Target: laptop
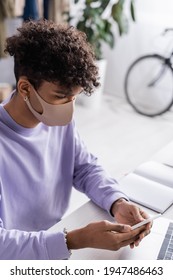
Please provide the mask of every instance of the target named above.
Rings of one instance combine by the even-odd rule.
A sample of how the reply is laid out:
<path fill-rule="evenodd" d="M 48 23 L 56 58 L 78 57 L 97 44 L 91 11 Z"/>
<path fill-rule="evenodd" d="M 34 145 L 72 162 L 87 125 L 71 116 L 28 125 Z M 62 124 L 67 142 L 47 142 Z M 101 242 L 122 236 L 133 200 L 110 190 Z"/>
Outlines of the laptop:
<path fill-rule="evenodd" d="M 173 259 L 173 220 L 165 218 L 164 219 L 163 215 L 157 219 L 153 221 L 153 225 L 150 234 L 143 239 L 139 246 L 132 249 L 128 246 L 124 247 L 117 251 L 113 251 L 97 249 L 88 248 L 77 250 L 73 250 L 70 260 L 161 260 L 165 259 L 169 260 Z M 108 213 L 101 209 L 90 201 L 81 207 L 68 216 L 63 219 L 57 224 L 48 230 L 53 232 L 63 228 L 64 226 L 69 228 L 68 230 L 84 226 L 92 221 L 96 221 L 106 219 L 112 221 L 114 220 Z"/>

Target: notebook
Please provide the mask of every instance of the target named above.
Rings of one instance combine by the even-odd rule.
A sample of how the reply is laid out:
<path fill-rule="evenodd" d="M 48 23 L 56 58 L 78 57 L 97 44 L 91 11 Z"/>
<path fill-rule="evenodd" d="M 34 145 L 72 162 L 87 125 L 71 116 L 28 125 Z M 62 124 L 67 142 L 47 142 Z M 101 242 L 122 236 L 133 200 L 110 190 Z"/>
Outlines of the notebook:
<path fill-rule="evenodd" d="M 173 203 L 173 168 L 169 166 L 164 165 L 164 164 L 152 161 L 150 161 L 142 164 L 135 170 L 122 178 L 119 182 L 121 187 L 121 190 L 133 201 L 151 209 L 160 213 L 162 213 L 168 209 Z"/>

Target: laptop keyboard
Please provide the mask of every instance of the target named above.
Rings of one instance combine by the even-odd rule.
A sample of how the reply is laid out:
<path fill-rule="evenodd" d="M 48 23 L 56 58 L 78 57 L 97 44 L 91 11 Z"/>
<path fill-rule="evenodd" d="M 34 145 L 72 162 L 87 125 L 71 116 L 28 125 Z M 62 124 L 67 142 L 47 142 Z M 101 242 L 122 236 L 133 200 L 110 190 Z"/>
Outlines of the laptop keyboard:
<path fill-rule="evenodd" d="M 157 259 L 160 260 L 173 260 L 173 223 L 171 222 L 168 227 L 165 237 L 163 242 Z"/>

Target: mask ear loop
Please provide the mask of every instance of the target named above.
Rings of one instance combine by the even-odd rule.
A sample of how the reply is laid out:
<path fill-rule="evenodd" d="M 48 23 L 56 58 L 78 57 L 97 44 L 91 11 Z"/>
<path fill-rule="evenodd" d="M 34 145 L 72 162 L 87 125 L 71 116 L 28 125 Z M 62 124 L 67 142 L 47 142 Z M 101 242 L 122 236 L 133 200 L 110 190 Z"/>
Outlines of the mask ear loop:
<path fill-rule="evenodd" d="M 28 97 L 26 95 L 24 98 L 25 103 L 27 100 L 28 102 Z"/>

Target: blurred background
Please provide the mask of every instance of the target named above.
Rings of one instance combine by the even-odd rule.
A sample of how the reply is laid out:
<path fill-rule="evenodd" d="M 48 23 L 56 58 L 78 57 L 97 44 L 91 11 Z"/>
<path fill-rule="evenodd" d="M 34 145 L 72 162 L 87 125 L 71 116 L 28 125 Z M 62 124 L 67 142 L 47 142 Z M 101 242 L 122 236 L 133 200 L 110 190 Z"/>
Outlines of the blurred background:
<path fill-rule="evenodd" d="M 150 158 L 173 139 L 173 112 L 172 108 L 164 114 L 153 118 L 141 115 L 134 111 L 125 98 L 124 85 L 125 76 L 129 66 L 135 59 L 142 55 L 155 52 L 167 56 L 173 48 L 173 32 L 165 37 L 160 35 L 165 28 L 173 28 L 173 0 L 112 0 L 108 1 L 60 0 L 28 0 L 0 0 L 0 97 L 1 101 L 8 96 L 15 86 L 15 80 L 13 72 L 13 59 L 6 56 L 3 51 L 5 43 L 5 38 L 15 33 L 18 26 L 20 26 L 24 20 L 31 18 L 36 19 L 43 17 L 54 21 L 60 23 L 66 22 L 88 32 L 88 36 L 92 35 L 91 38 L 91 43 L 97 42 L 96 51 L 101 47 L 101 53 L 98 54 L 98 63 L 103 57 L 105 66 L 103 70 L 100 67 L 101 85 L 102 83 L 101 92 L 96 92 L 92 97 L 81 96 L 76 105 L 75 119 L 79 130 L 90 151 L 97 155 L 100 162 L 110 174 L 118 179 L 125 174 L 134 169 L 137 165 Z M 74 191 L 72 198 L 72 202 L 68 213 L 78 207 L 88 199 Z M 98 32 L 102 32 L 100 36 Z"/>
<path fill-rule="evenodd" d="M 103 52 L 104 56 L 107 60 L 107 66 L 106 77 L 104 87 L 104 93 L 112 95 L 123 96 L 123 86 L 124 76 L 128 66 L 132 61 L 140 55 L 155 51 L 158 51 L 164 54 L 168 41 L 164 38 L 160 38 L 160 35 L 164 28 L 173 27 L 173 19 L 172 15 L 173 7 L 173 1 L 169 0 L 135 0 L 134 2 L 136 22 L 129 20 L 129 25 L 128 32 L 122 36 L 119 35 L 117 25 L 113 23 L 113 31 L 115 35 L 115 45 L 113 49 L 103 42 Z M 11 69 L 6 72 L 4 65 L 10 64 L 9 59 L 2 59 L 3 55 L 3 37 L 12 35 L 15 31 L 17 26 L 21 24 L 24 16 L 27 18 L 27 16 L 32 18 L 34 13 L 35 18 L 44 17 L 44 5 L 47 6 L 47 17 L 58 22 L 64 21 L 64 12 L 69 11 L 74 18 L 74 24 L 76 19 L 79 19 L 80 15 L 80 11 L 83 6 L 82 4 L 82 0 L 75 4 L 73 0 L 31 0 L 27 1 L 23 0 L 0 0 L 1 6 L 3 2 L 12 4 L 5 5 L 7 9 L 6 15 L 1 15 L 1 25 L 0 34 L 1 47 L 0 54 L 1 58 L 0 63 L 0 82 L 7 82 L 14 83 L 14 80 Z M 31 9 L 31 13 L 28 12 L 28 15 L 24 14 L 24 9 L 27 2 L 30 2 Z M 124 6 L 125 13 L 129 18 L 129 0 L 126 0 Z M 33 13 L 34 9 L 34 5 L 36 6 L 37 12 Z M 110 2 L 115 3 L 119 1 L 110 0 Z M 4 27 L 2 27 L 2 22 L 4 22 Z M 97 1 L 101 3 L 105 1 Z"/>

